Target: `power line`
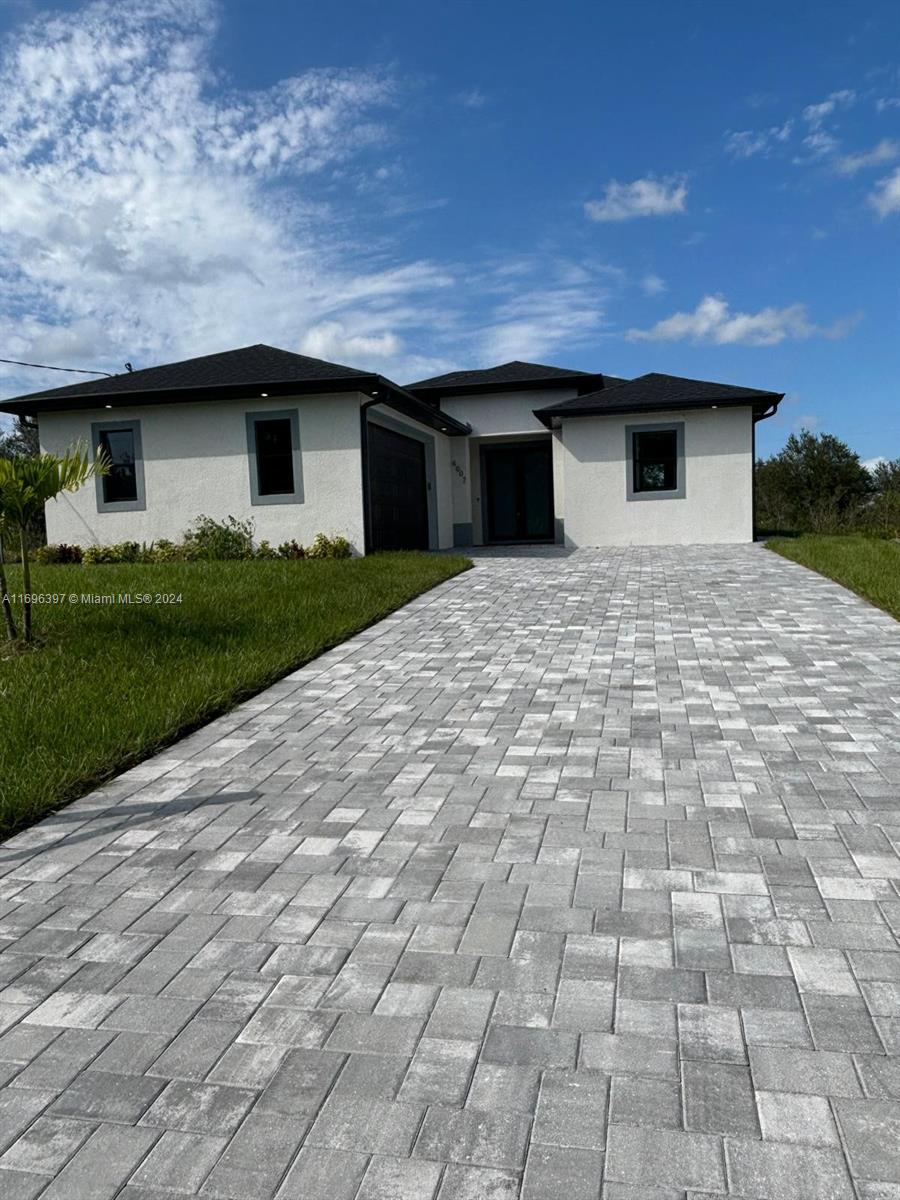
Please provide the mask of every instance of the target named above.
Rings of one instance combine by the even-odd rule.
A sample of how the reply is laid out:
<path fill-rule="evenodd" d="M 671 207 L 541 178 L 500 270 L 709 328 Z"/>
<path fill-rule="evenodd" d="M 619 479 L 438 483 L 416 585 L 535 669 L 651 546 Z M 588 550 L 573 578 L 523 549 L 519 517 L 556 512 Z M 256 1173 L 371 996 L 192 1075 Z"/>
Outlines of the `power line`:
<path fill-rule="evenodd" d="M 0 363 L 40 369 L 94 375 L 102 375 L 111 378 L 115 376 L 110 373 L 97 370 L 90 370 L 53 366 L 0 358 Z"/>

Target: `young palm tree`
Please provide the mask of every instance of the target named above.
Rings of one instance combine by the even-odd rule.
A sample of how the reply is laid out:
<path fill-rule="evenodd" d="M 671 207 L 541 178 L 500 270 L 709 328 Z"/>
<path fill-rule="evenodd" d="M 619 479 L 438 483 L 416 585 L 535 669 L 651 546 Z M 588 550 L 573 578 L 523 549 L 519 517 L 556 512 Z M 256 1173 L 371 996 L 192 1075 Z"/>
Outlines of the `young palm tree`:
<path fill-rule="evenodd" d="M 18 532 L 21 549 L 24 596 L 22 618 L 22 631 L 25 642 L 32 641 L 31 582 L 26 532 L 43 511 L 45 503 L 65 492 L 74 492 L 92 477 L 109 473 L 108 457 L 99 450 L 91 464 L 86 445 L 78 444 L 61 456 L 44 453 L 32 458 L 0 459 L 0 517 Z"/>
<path fill-rule="evenodd" d="M 8 640 L 13 641 L 17 638 L 17 631 L 10 601 L 5 570 L 4 549 L 4 537 L 7 532 L 2 514 L 0 512 L 0 599 L 2 603 L 3 614 Z"/>

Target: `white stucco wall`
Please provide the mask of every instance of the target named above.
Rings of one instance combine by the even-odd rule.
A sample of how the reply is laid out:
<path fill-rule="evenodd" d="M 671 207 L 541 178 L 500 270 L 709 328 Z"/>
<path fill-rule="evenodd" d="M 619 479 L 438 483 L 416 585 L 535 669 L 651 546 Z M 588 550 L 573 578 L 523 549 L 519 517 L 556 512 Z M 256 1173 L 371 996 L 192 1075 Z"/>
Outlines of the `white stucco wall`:
<path fill-rule="evenodd" d="M 507 434 L 546 433 L 546 427 L 532 415 L 534 410 L 572 398 L 578 393 L 575 387 L 569 388 L 530 390 L 519 392 L 504 392 L 456 397 L 450 396 L 441 398 L 441 407 L 447 414 L 471 425 L 473 437 L 494 436 Z"/>
<path fill-rule="evenodd" d="M 390 428 L 428 443 L 432 446 L 434 457 L 434 478 L 428 480 L 430 487 L 429 504 L 434 504 L 437 518 L 437 544 L 430 549 L 444 549 L 453 547 L 453 513 L 454 509 L 451 458 L 465 447 L 466 438 L 452 438 L 386 406 L 376 405 L 367 410 L 369 420 L 382 423 Z"/>
<path fill-rule="evenodd" d="M 94 482 L 46 506 L 48 540 L 82 545 L 181 538 L 187 526 L 201 513 L 221 520 L 228 515 L 253 521 L 255 541 L 266 539 L 275 544 L 293 538 L 307 545 L 318 532 L 345 535 L 359 553 L 363 547 L 363 513 L 360 456 L 360 393 L 171 405 L 142 406 L 41 414 L 39 424 L 41 444 L 46 450 L 59 453 L 80 439 L 89 442 L 92 421 L 140 420 L 147 508 L 143 511 L 98 512 Z M 251 505 L 245 413 L 279 411 L 298 409 L 303 485 L 302 503 Z"/>
<path fill-rule="evenodd" d="M 639 544 L 656 545 L 747 542 L 752 540 L 752 412 L 749 407 L 573 418 L 562 422 L 562 467 L 565 478 L 565 533 L 567 546 L 586 546 Z M 684 421 L 685 498 L 627 500 L 626 426 Z"/>

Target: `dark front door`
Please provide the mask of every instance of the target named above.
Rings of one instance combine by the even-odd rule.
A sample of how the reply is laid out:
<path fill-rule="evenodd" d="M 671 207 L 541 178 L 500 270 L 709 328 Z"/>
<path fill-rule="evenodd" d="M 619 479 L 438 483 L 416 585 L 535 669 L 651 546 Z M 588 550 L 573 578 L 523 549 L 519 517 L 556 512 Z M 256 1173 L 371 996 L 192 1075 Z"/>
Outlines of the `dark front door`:
<path fill-rule="evenodd" d="M 485 536 L 491 542 L 528 541 L 549 541 L 553 539 L 552 444 L 548 441 L 512 443 L 500 446 L 484 446 L 482 450 L 486 521 Z"/>
<path fill-rule="evenodd" d="M 428 511 L 424 443 L 370 422 L 367 430 L 372 551 L 409 549 L 420 550 L 428 549 Z"/>

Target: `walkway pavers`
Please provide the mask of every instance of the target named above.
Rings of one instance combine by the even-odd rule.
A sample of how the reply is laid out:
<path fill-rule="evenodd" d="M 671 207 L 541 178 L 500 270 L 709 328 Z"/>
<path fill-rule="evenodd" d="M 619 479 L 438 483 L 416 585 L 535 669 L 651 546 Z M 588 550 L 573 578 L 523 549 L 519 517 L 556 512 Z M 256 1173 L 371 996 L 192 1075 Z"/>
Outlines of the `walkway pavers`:
<path fill-rule="evenodd" d="M 474 567 L 148 762 L 0 846 L 0 1190 L 4 1200 L 161 1200 L 193 1195 L 218 1200 L 604 1200 L 899 1200 L 900 1179 L 900 625 L 835 585 L 756 546 L 483 554 Z"/>

